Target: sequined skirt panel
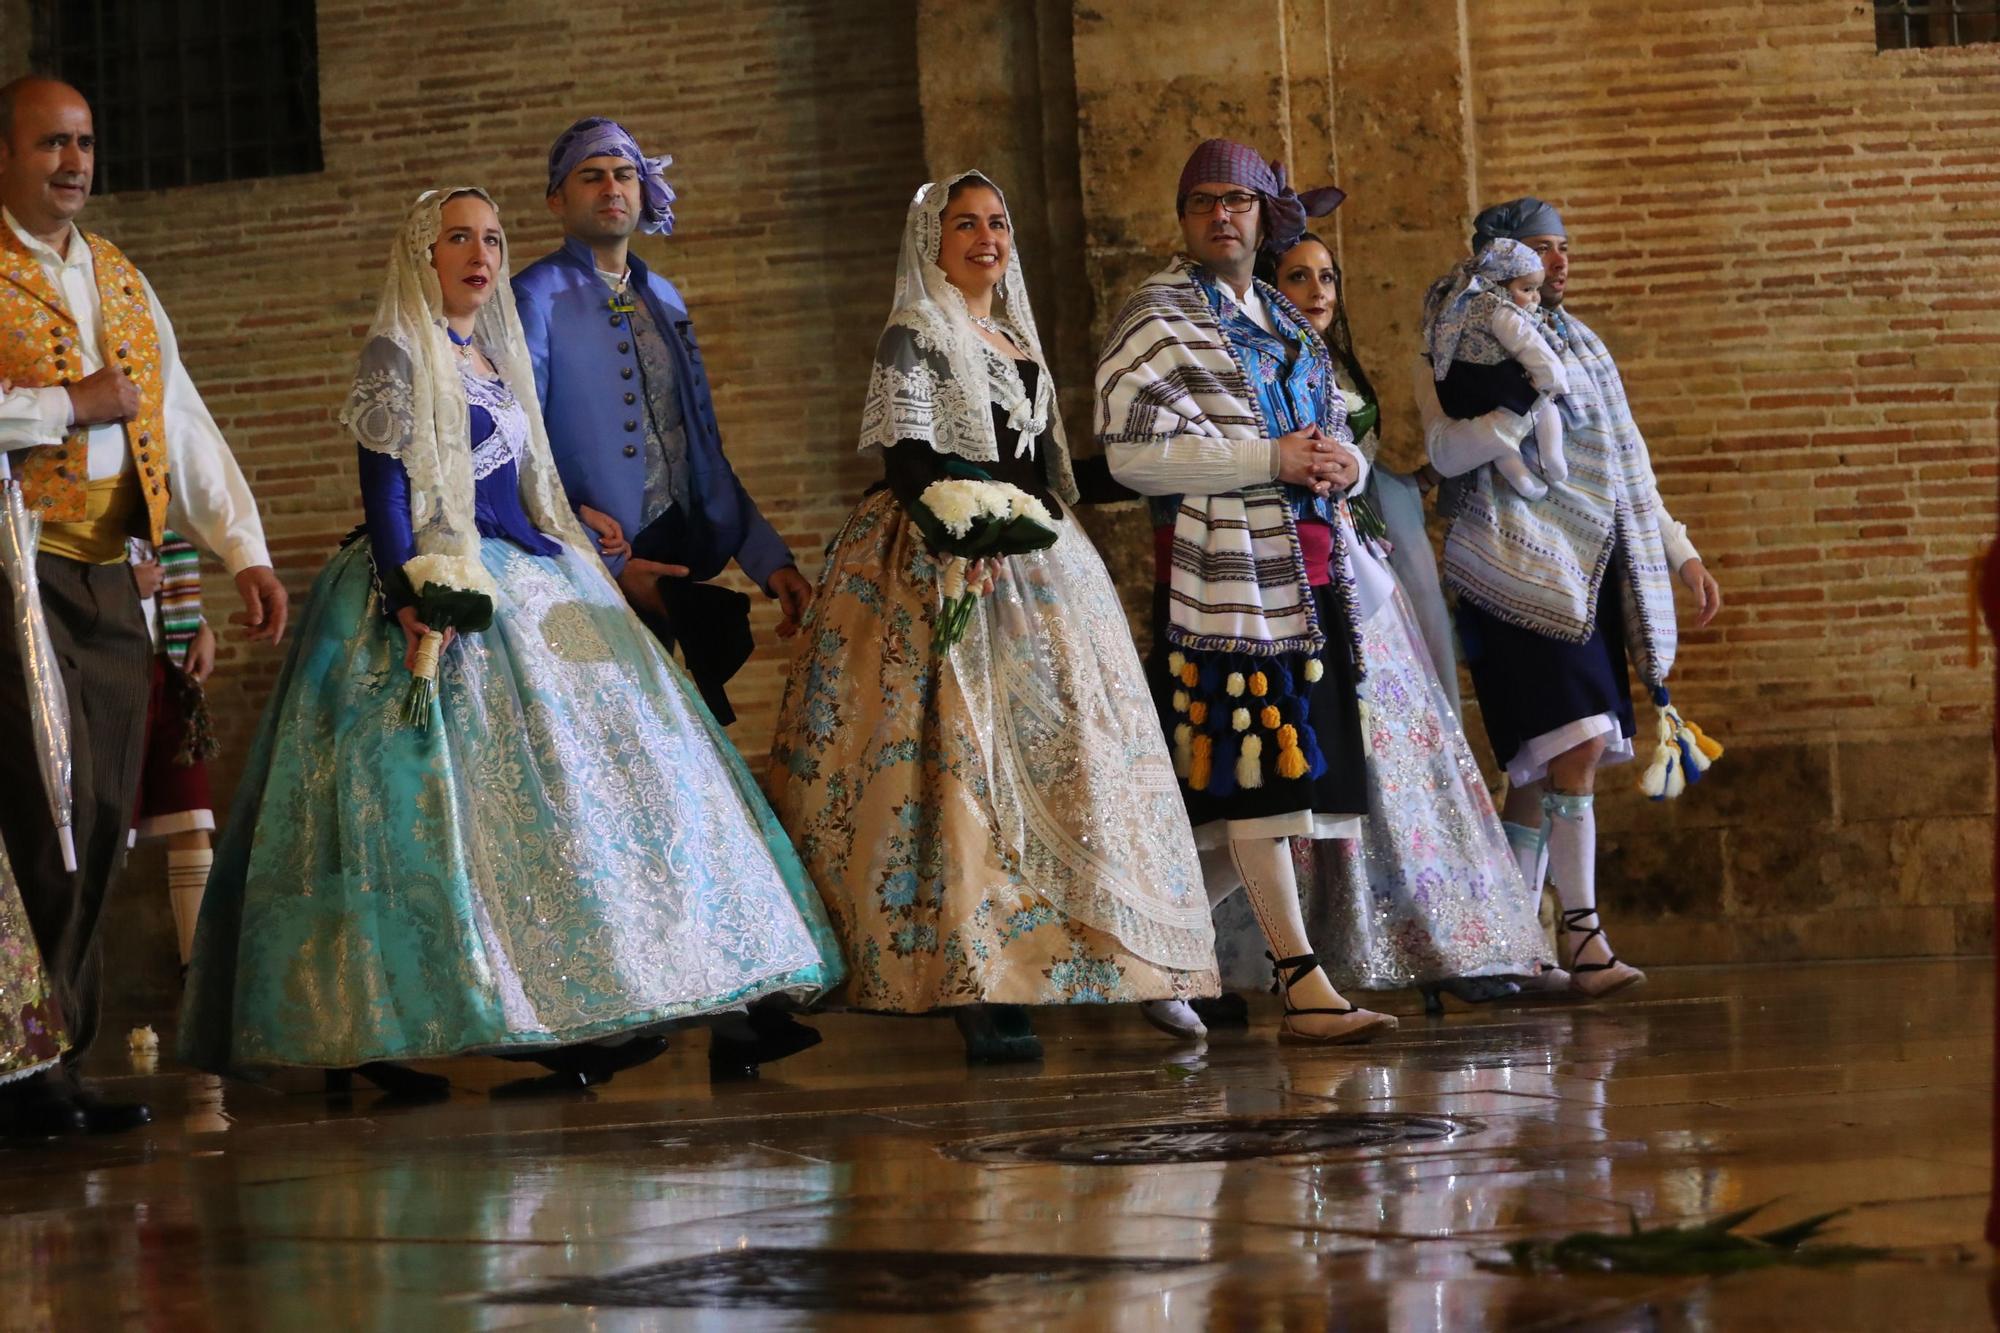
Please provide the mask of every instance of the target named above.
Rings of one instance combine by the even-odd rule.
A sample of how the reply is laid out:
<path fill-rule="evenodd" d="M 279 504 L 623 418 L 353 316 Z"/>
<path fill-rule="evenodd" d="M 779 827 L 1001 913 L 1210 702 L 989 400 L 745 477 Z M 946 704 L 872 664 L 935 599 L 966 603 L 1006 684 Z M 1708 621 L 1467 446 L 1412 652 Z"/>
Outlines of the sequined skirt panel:
<path fill-rule="evenodd" d="M 4 848 L 0 848 L 0 1085 L 24 1078 L 54 1063 L 69 1044 L 49 977 L 46 973 Z M 29 794 L 39 800 L 39 792 Z"/>
<path fill-rule="evenodd" d="M 1438 682 L 1414 615 L 1400 590 L 1378 608 L 1362 629 L 1366 665 L 1368 810 L 1360 838 L 1295 845 L 1307 932 L 1336 987 L 1390 989 L 1457 977 L 1532 973 L 1548 953 L 1535 899 L 1521 881 L 1499 819 L 1474 756 Z M 1268 985 L 1270 975 L 1260 936 L 1239 892 L 1216 911 L 1218 939 L 1225 977 L 1235 986 Z"/>
<path fill-rule="evenodd" d="M 932 645 L 941 567 L 889 491 L 866 497 L 833 545 L 781 705 L 770 774 L 774 805 L 821 890 L 846 952 L 851 978 L 839 998 L 859 1009 L 910 1013 L 974 1002 L 1049 1004 L 1129 1001 L 1214 993 L 1213 943 L 1194 845 L 1126 622 L 1103 562 L 1072 520 L 1050 550 L 1004 560 L 994 592 L 982 598 L 964 640 L 942 655 Z"/>
<path fill-rule="evenodd" d="M 634 1030 L 779 993 L 811 999 L 840 978 L 839 954 L 816 893 L 750 774 L 688 680 L 633 616 L 596 559 L 571 551 L 539 559 L 502 540 L 485 539 L 480 554 L 499 589 L 493 626 L 448 648 L 439 673 L 439 710 L 428 733 L 406 726 L 402 632 L 380 612 L 365 542 L 341 551 L 319 578 L 261 726 L 207 886 L 182 1021 L 183 1055 L 209 1070 L 272 1064 L 346 1067 L 366 1060 L 547 1047 Z"/>

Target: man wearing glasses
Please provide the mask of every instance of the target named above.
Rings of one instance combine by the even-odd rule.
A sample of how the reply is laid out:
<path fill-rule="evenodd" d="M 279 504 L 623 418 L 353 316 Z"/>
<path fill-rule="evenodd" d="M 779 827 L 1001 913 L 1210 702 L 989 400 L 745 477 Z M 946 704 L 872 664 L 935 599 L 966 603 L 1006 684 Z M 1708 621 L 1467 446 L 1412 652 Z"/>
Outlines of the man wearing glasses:
<path fill-rule="evenodd" d="M 1114 478 L 1152 500 L 1155 533 L 1154 649 L 1147 670 L 1172 750 L 1212 905 L 1244 885 L 1271 950 L 1286 1011 L 1281 1033 L 1289 1041 L 1365 1041 L 1396 1021 L 1349 1005 L 1328 980 L 1305 933 L 1288 839 L 1354 837 L 1367 806 L 1354 583 L 1344 551 L 1354 535 L 1340 498 L 1366 478 L 1324 345 L 1290 301 L 1252 276 L 1259 246 L 1281 254 L 1303 234 L 1308 206 L 1286 185 L 1281 171 L 1245 145 L 1218 139 L 1199 144 L 1184 167 L 1175 195 L 1185 252 L 1138 288 L 1115 320 L 1097 371 L 1098 435 Z M 1146 1005 L 1148 1019 L 1168 1031 L 1193 1033 L 1201 1026 L 1184 1005 L 1169 1000 Z"/>

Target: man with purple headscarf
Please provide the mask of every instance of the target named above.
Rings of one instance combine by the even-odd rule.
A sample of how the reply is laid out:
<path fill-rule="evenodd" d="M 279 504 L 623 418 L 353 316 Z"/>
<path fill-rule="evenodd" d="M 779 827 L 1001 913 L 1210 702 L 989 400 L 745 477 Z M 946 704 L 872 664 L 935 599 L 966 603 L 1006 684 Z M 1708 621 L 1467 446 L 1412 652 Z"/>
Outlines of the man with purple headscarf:
<path fill-rule="evenodd" d="M 1285 1008 L 1281 1040 L 1355 1042 L 1395 1026 L 1395 1019 L 1348 1005 L 1323 971 L 1305 931 L 1289 838 L 1353 838 L 1367 807 L 1354 565 L 1345 554 L 1355 535 L 1342 498 L 1365 482 L 1367 462 L 1354 446 L 1326 347 L 1291 301 L 1252 274 L 1259 245 L 1281 254 L 1299 238 L 1308 214 L 1332 206 L 1329 192 L 1293 193 L 1281 169 L 1244 145 L 1215 138 L 1196 147 L 1181 175 L 1175 201 L 1186 251 L 1139 288 L 1116 317 L 1097 370 L 1098 435 L 1116 480 L 1152 498 L 1156 541 L 1155 643 L 1148 667 L 1214 904 L 1243 885 L 1269 946 Z M 1196 1031 L 1195 1016 L 1169 1000 L 1147 1005 L 1148 1019 L 1171 1031 Z"/>
<path fill-rule="evenodd" d="M 781 637 L 793 633 L 814 592 L 785 544 L 744 489 L 722 451 L 711 393 L 685 304 L 675 287 L 629 250 L 632 233 L 671 235 L 675 194 L 664 178 L 671 157 L 647 157 L 623 125 L 593 116 L 574 123 L 553 143 L 548 160 L 547 202 L 566 232 L 562 247 L 523 269 L 512 281 L 551 447 L 566 492 L 634 610 L 670 651 L 678 644 L 697 687 L 724 725 L 735 719 L 722 686 L 751 654 L 747 596 L 710 582 L 732 560 L 782 608 Z M 715 1029 L 711 1074 L 739 1074 L 817 1043 L 819 1034 L 780 1013 L 755 1013 Z"/>
<path fill-rule="evenodd" d="M 722 453 L 710 389 L 685 305 L 675 287 L 629 250 L 632 233 L 672 234 L 674 193 L 664 176 L 671 157 L 646 157 L 624 127 L 604 117 L 581 119 L 557 138 L 549 154 L 548 206 L 564 225 L 564 246 L 521 271 L 513 280 L 550 441 L 565 488 L 635 610 L 670 648 L 678 643 L 705 698 L 725 725 L 734 718 L 721 687 L 749 655 L 746 598 L 708 584 L 732 559 L 783 608 L 782 636 L 791 634 L 813 593 L 786 546 L 749 497 Z"/>

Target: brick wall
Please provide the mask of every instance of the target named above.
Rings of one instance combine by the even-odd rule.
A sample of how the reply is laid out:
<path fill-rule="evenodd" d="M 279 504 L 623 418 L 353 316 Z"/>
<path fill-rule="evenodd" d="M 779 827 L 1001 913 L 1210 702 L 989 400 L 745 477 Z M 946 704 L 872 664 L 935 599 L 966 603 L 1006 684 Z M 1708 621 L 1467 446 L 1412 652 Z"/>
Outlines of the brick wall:
<path fill-rule="evenodd" d="M 1534 192 L 1561 204 L 1574 241 L 1569 303 L 1607 338 L 1619 361 L 1670 508 L 1689 528 L 1727 589 L 1730 607 L 1711 629 L 1685 634 L 1675 696 L 1737 746 L 1716 786 L 1672 811 L 1614 810 L 1611 855 L 1657 921 L 1640 938 L 1674 955 L 1812 956 L 1986 949 L 1993 909 L 1980 879 L 1982 816 L 1993 807 L 1989 676 L 1968 662 L 1968 563 L 1994 531 L 2000 366 L 2000 45 L 1877 54 L 1869 6 L 1840 0 L 1624 0 L 1566 8 L 1562 20 L 1508 0 L 1470 0 L 1467 11 L 1478 197 L 1490 201 Z"/>
<path fill-rule="evenodd" d="M 545 150 L 557 131 L 581 114 L 617 115 L 650 151 L 675 155 L 677 234 L 637 240 L 636 249 L 686 295 L 715 385 L 725 445 L 750 492 L 814 574 L 818 552 L 874 471 L 852 452 L 868 361 L 891 290 L 903 205 L 923 170 L 914 70 L 913 4 L 831 6 L 804 0 L 683 0 L 660 6 L 554 7 L 535 0 L 446 0 L 418 5 L 319 0 L 320 85 L 326 170 L 319 174 L 93 199 L 84 220 L 122 244 L 149 273 L 175 325 L 188 364 L 253 485 L 282 575 L 301 594 L 359 513 L 352 444 L 334 420 L 377 295 L 391 231 L 410 198 L 434 184 L 482 183 L 501 203 L 517 268 L 555 246 L 560 234 L 543 205 Z M 277 665 L 277 653 L 226 649 L 215 689 L 227 787 Z M 735 689 L 745 750 L 761 753 L 783 674 L 768 603 L 758 600 L 759 653 Z M 0 32 L 0 71 L 24 68 L 24 24 Z M 208 587 L 216 610 L 227 610 L 231 592 L 216 575 Z"/>
<path fill-rule="evenodd" d="M 547 144 L 577 115 L 619 116 L 651 151 L 675 155 L 677 234 L 637 241 L 638 252 L 679 285 L 689 302 L 715 389 L 725 445 L 748 488 L 813 576 L 822 547 L 877 469 L 853 452 L 867 367 L 890 298 L 905 201 L 924 173 L 915 76 L 913 3 L 831 5 L 802 0 L 678 0 L 671 5 L 553 6 L 537 0 L 438 0 L 420 5 L 319 0 L 320 83 L 326 171 L 311 175 L 94 199 L 84 220 L 124 246 L 153 280 L 180 338 L 184 357 L 251 481 L 283 579 L 300 596 L 359 514 L 353 445 L 334 421 L 377 296 L 392 228 L 418 190 L 443 183 L 483 183 L 501 203 L 517 267 L 552 248 L 560 236 L 542 201 Z M 223 745 L 219 792 L 225 800 L 279 662 L 279 653 L 226 646 L 212 693 Z M 742 718 L 733 731 L 754 765 L 761 763 L 784 670 L 768 604 L 758 598 L 758 655 L 731 689 Z M 25 69 L 25 17 L 11 0 L 0 11 L 0 78 Z M 232 610 L 233 589 L 215 572 L 208 585 L 212 614 Z M 164 895 L 134 902 L 162 941 Z"/>

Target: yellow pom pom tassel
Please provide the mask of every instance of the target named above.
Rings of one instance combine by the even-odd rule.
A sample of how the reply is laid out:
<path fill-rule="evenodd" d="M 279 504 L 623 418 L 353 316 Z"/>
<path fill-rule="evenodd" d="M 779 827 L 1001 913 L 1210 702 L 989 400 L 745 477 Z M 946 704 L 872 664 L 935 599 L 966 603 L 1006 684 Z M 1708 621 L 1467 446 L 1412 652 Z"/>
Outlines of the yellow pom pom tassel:
<path fill-rule="evenodd" d="M 1274 705 L 1266 705 L 1261 711 L 1259 720 L 1264 729 L 1275 730 L 1281 725 L 1282 717 L 1279 709 Z"/>
<path fill-rule="evenodd" d="M 1189 687 L 1195 686 L 1198 680 L 1199 673 L 1195 663 L 1185 662 L 1178 673 L 1182 684 Z"/>
<path fill-rule="evenodd" d="M 1251 694 L 1255 697 L 1262 698 L 1268 693 L 1269 683 L 1265 673 L 1260 671 L 1251 674 L 1248 681 L 1248 686 Z"/>
<path fill-rule="evenodd" d="M 1230 673 L 1225 682 L 1225 688 L 1230 697 L 1239 697 L 1244 693 L 1245 681 L 1242 673 Z"/>
<path fill-rule="evenodd" d="M 1187 723 L 1181 723 L 1175 727 L 1173 741 L 1173 765 L 1176 776 L 1184 780 L 1188 778 L 1191 767 L 1193 731 Z"/>
<path fill-rule="evenodd" d="M 1311 658 L 1305 664 L 1303 672 L 1305 680 L 1310 683 L 1318 682 L 1324 676 L 1324 664 L 1319 658 Z"/>
<path fill-rule="evenodd" d="M 1200 726 L 1206 723 L 1208 712 L 1208 705 L 1205 701 L 1195 700 L 1188 705 L 1187 712 L 1189 721 L 1196 726 Z"/>
<path fill-rule="evenodd" d="M 1168 660 L 1168 665 L 1171 675 L 1178 679 L 1181 675 L 1186 662 L 1184 654 L 1177 650 L 1170 653 Z"/>
<path fill-rule="evenodd" d="M 1307 770 L 1307 763 L 1302 751 L 1295 747 L 1281 749 L 1276 761 L 1276 769 L 1280 777 L 1289 780 L 1295 780 L 1304 776 Z"/>
<path fill-rule="evenodd" d="M 1238 732 L 1248 731 L 1251 721 L 1248 710 L 1243 708 L 1236 708 L 1231 715 L 1231 723 L 1232 729 Z"/>
<path fill-rule="evenodd" d="M 1262 746 L 1261 738 L 1253 734 L 1243 740 L 1236 768 L 1238 786 L 1245 789 L 1260 788 L 1264 782 L 1260 761 Z"/>
<path fill-rule="evenodd" d="M 1172 708 L 1177 713 L 1187 713 L 1191 704 L 1188 694 L 1183 690 L 1175 690 L 1172 696 Z"/>
<path fill-rule="evenodd" d="M 1297 733 L 1296 728 L 1288 724 L 1279 728 L 1277 733 L 1276 742 L 1281 752 L 1285 751 L 1296 750 L 1298 746 Z"/>
<path fill-rule="evenodd" d="M 1203 734 L 1194 737 L 1188 783 L 1191 788 L 1198 791 L 1207 790 L 1212 776 L 1213 740 L 1209 735 Z"/>
<path fill-rule="evenodd" d="M 1692 735 L 1697 747 L 1711 762 L 1722 757 L 1725 751 L 1724 746 L 1707 735 L 1698 724 L 1687 720 L 1684 725 Z"/>

